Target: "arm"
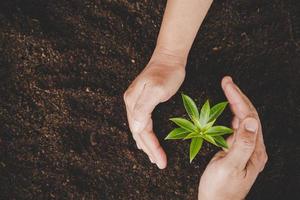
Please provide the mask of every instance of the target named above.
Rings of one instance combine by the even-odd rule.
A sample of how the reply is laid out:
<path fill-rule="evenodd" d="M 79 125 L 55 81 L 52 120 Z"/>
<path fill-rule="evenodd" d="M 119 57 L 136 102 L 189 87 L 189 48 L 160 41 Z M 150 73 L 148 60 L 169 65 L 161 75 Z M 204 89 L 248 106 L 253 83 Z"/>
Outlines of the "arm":
<path fill-rule="evenodd" d="M 166 167 L 167 161 L 166 155 L 153 131 L 153 123 L 151 114 L 156 105 L 167 100 L 176 93 L 183 81 L 185 76 L 185 67 L 188 54 L 198 30 L 213 0 L 191 0 L 187 1 L 179 0 L 169 0 L 165 12 L 156 47 L 152 56 L 149 62 L 145 68 L 131 84 L 124 94 L 124 99 L 126 107 L 129 126 L 135 140 L 139 149 L 141 149 L 148 155 L 151 162 L 156 163 L 158 167 L 162 169 Z"/>
<path fill-rule="evenodd" d="M 156 50 L 159 51 L 165 51 L 185 59 L 187 58 L 188 54 L 196 35 L 198 30 L 204 19 L 212 3 L 212 0 L 191 0 L 187 1 L 177 0 L 169 0 L 167 4 L 162 23 L 161 27 L 157 41 Z"/>

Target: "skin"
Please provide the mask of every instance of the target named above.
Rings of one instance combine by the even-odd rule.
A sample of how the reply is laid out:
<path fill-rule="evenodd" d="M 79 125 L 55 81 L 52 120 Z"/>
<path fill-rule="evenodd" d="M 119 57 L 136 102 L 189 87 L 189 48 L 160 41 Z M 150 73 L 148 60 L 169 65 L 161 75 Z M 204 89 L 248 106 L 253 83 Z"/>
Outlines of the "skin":
<path fill-rule="evenodd" d="M 130 85 L 124 94 L 124 98 L 129 126 L 138 148 L 144 151 L 148 156 L 151 162 L 156 164 L 160 169 L 164 169 L 167 164 L 167 157 L 165 153 L 153 131 L 153 122 L 151 117 L 151 113 L 158 104 L 166 101 L 172 97 L 177 91 L 184 80 L 185 74 L 185 67 L 188 54 L 198 30 L 213 0 L 189 0 L 189 2 L 178 0 L 169 0 L 167 4 L 162 24 L 154 52 L 148 64 Z M 267 156 L 263 140 L 260 121 L 257 113 L 254 107 L 248 99 L 233 82 L 230 77 L 225 77 L 222 82 L 222 87 L 231 107 L 234 116 L 232 125 L 234 130 L 234 135 L 228 138 L 229 150 L 223 150 L 216 154 L 207 167 L 201 178 L 199 186 L 199 199 L 229 199 L 233 200 L 238 199 L 243 199 L 250 189 L 259 173 L 264 167 L 267 160 Z"/>
<path fill-rule="evenodd" d="M 213 0 L 191 0 L 187 3 L 181 0 L 168 0 L 155 50 L 149 62 L 145 68 L 136 78 L 129 87 L 124 94 L 124 99 L 126 107 L 128 120 L 130 129 L 137 144 L 138 148 L 142 149 L 149 157 L 150 161 L 157 164 L 160 169 L 166 168 L 167 163 L 167 159 L 166 155 L 153 131 L 153 123 L 151 114 L 156 105 L 169 99 L 176 93 L 183 81 L 185 76 L 185 67 L 188 54 L 198 30 Z"/>
<path fill-rule="evenodd" d="M 258 114 L 256 110 L 250 101 L 242 92 L 232 80 L 231 77 L 224 77 L 222 81 L 222 88 L 227 98 L 234 116 L 233 124 L 234 134 L 226 140 L 229 144 L 229 150 L 224 150 L 217 153 L 212 159 L 205 170 L 200 180 L 198 195 L 198 199 L 205 200 L 240 200 L 245 198 L 259 174 L 264 168 L 268 158 L 262 135 L 262 128 Z"/>

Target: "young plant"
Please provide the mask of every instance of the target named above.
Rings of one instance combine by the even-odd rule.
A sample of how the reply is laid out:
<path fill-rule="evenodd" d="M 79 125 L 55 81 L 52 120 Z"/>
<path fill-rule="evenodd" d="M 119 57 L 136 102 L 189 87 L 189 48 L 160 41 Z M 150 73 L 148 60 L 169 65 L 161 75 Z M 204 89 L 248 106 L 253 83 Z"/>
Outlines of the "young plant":
<path fill-rule="evenodd" d="M 171 118 L 170 120 L 179 126 L 179 128 L 176 128 L 169 133 L 165 139 L 167 140 L 182 139 L 191 139 L 189 157 L 190 155 L 190 163 L 192 161 L 200 150 L 202 146 L 204 140 L 214 145 L 219 147 L 228 148 L 227 142 L 223 137 L 223 135 L 230 134 L 234 131 L 232 129 L 224 126 L 213 126 L 217 119 L 221 114 L 229 102 L 222 102 L 216 105 L 211 108 L 208 99 L 204 104 L 199 112 L 195 103 L 189 96 L 182 94 L 182 98 L 185 109 L 187 112 L 191 121 L 183 118 Z"/>

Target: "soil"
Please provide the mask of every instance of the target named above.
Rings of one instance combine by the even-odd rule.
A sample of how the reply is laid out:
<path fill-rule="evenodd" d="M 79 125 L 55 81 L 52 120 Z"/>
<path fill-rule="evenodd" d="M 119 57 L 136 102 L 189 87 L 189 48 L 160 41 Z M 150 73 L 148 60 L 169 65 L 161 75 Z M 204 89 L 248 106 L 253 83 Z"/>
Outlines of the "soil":
<path fill-rule="evenodd" d="M 127 87 L 147 63 L 154 47 L 166 1 L 150 0 L 48 0 L 1 0 L 0 5 L 0 185 L 0 199 L 173 199 L 196 199 L 199 179 L 207 164 L 218 148 L 206 144 L 193 163 L 189 165 L 187 142 L 171 142 L 162 140 L 173 126 L 168 119 L 173 116 L 181 116 L 185 114 L 179 94 L 157 107 L 154 113 L 155 130 L 168 156 L 168 167 L 164 170 L 158 170 L 141 151 L 137 149 L 128 128 L 122 96 Z M 263 124 L 265 141 L 269 156 L 269 161 L 264 171 L 260 175 L 249 194 L 248 199 L 299 199 L 300 169 L 299 125 L 300 115 L 299 99 L 300 67 L 299 51 L 300 39 L 300 0 L 225 0 L 214 2 L 192 48 L 187 67 L 187 76 L 180 90 L 195 98 L 199 104 L 209 98 L 211 102 L 216 103 L 225 99 L 220 87 L 220 80 L 225 75 L 231 75 L 250 98 L 258 110 Z M 227 109 L 219 124 L 230 124 L 231 115 Z"/>

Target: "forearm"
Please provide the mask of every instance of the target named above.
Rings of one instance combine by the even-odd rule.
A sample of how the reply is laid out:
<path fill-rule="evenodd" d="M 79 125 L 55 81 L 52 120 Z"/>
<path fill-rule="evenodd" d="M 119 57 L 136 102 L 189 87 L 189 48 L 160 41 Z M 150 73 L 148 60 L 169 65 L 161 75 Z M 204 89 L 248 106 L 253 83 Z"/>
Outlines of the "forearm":
<path fill-rule="evenodd" d="M 186 60 L 189 52 L 198 30 L 206 15 L 213 0 L 168 0 L 162 23 L 157 42 L 155 52 L 162 52 L 167 55 L 171 56 L 175 56 L 181 59 Z"/>

